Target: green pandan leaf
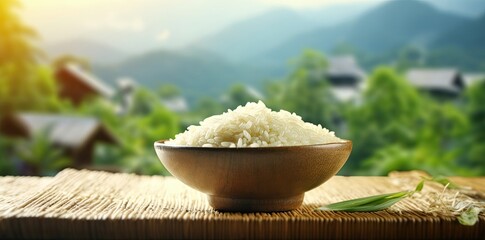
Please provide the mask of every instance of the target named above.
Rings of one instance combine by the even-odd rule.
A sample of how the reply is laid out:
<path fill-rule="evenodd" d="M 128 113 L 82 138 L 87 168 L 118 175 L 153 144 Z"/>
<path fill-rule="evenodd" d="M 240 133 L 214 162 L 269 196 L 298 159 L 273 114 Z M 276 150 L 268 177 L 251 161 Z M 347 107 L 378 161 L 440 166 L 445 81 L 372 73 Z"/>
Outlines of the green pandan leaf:
<path fill-rule="evenodd" d="M 349 208 L 345 211 L 354 212 L 368 212 L 381 211 L 386 209 L 390 207 L 401 200 L 407 196 L 401 196 L 403 197 L 392 198 L 386 199 L 378 203 L 375 203 L 352 208 Z"/>
<path fill-rule="evenodd" d="M 413 192 L 407 191 L 398 192 L 394 193 L 384 194 L 361 198 L 339 202 L 327 205 L 316 209 L 317 210 L 343 211 L 349 211 L 353 212 L 358 211 L 376 211 L 383 210 L 388 207 L 392 206 L 395 203 L 408 196 Z"/>
<path fill-rule="evenodd" d="M 435 177 L 432 179 L 424 179 L 418 183 L 414 191 L 404 191 L 378 195 L 344 201 L 326 205 L 314 210 L 329 211 L 363 212 L 371 212 L 384 210 L 405 198 L 412 196 L 414 193 L 419 192 L 423 189 L 425 181 L 435 181 L 451 188 L 460 188 L 459 186 L 452 183 L 447 179 L 443 177 Z M 473 206 L 462 212 L 458 219 L 461 225 L 471 226 L 475 225 L 479 218 L 479 214 L 484 210 L 482 208 Z"/>
<path fill-rule="evenodd" d="M 421 192 L 421 190 L 422 190 L 424 186 L 424 181 L 426 180 L 423 180 L 419 182 L 414 191 L 415 192 Z"/>
<path fill-rule="evenodd" d="M 424 184 L 424 180 L 420 181 L 414 191 L 404 191 L 392 193 L 384 194 L 361 198 L 339 202 L 320 207 L 315 210 L 339 211 L 360 212 L 380 211 L 383 210 L 393 205 L 403 199 L 412 195 L 417 192 L 420 192 L 423 188 Z"/>
<path fill-rule="evenodd" d="M 447 178 L 443 176 L 438 176 L 434 177 L 430 180 L 441 184 L 444 186 L 448 185 L 448 188 L 451 189 L 460 189 L 460 187 L 454 183 L 452 182 Z"/>

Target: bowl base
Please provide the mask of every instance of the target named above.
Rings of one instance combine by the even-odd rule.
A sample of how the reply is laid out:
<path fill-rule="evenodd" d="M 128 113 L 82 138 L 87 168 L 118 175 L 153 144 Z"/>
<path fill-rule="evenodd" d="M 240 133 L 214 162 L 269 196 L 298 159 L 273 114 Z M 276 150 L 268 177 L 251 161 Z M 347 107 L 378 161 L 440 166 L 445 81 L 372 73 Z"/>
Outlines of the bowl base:
<path fill-rule="evenodd" d="M 282 198 L 272 199 L 241 199 L 224 197 L 209 195 L 208 199 L 210 206 L 217 210 L 221 211 L 240 212 L 267 212 L 288 211 L 293 210 L 301 206 L 304 197 L 304 193 L 296 196 Z"/>

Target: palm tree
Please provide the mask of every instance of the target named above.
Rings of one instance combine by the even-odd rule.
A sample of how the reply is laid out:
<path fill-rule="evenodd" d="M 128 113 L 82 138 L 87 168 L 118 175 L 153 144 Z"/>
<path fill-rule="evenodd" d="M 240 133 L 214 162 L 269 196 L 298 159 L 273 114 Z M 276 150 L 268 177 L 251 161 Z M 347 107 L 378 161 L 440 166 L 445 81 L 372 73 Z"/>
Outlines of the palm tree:
<path fill-rule="evenodd" d="M 3 66 L 13 64 L 21 68 L 27 67 L 33 63 L 36 63 L 40 55 L 40 51 L 34 46 L 33 41 L 38 37 L 36 32 L 30 27 L 23 23 L 17 12 L 18 8 L 22 6 L 18 0 L 1 0 L 0 5 L 0 66 Z"/>
<path fill-rule="evenodd" d="M 14 167 L 14 165 L 12 159 L 12 141 L 3 136 L 0 136 L 0 176 L 11 175 L 15 175 L 16 173 Z"/>
<path fill-rule="evenodd" d="M 51 140 L 49 138 L 50 129 L 47 129 L 36 134 L 30 139 L 21 140 L 16 144 L 15 153 L 22 161 L 24 165 L 22 174 L 31 175 L 52 175 L 63 168 L 69 166 L 71 163 L 71 159 L 67 158 L 59 148 L 52 144 Z"/>
<path fill-rule="evenodd" d="M 24 23 L 18 15 L 18 9 L 22 6 L 18 0 L 0 0 L 0 86 L 2 86 L 0 90 L 0 108 L 5 112 L 15 111 L 19 109 L 31 109 L 33 104 L 40 99 L 34 99 L 37 94 L 37 83 L 39 79 L 37 70 L 38 66 L 38 61 L 41 56 L 41 51 L 35 46 L 34 42 L 38 37 L 36 31 Z"/>

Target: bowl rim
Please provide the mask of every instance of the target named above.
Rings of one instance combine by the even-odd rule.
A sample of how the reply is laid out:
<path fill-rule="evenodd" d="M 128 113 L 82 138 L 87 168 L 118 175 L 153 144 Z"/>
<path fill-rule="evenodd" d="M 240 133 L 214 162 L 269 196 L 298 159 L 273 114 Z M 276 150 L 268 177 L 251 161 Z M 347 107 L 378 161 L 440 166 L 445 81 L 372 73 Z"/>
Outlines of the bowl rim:
<path fill-rule="evenodd" d="M 157 149 L 166 149 L 179 150 L 177 149 L 184 150 L 192 150 L 215 151 L 262 151 L 289 150 L 302 149 L 320 147 L 324 147 L 343 146 L 348 145 L 352 148 L 352 140 L 342 139 L 342 142 L 336 142 L 320 144 L 301 145 L 287 146 L 282 146 L 260 147 L 244 147 L 240 148 L 234 147 L 236 148 L 222 147 L 205 147 L 197 146 L 175 145 L 168 145 L 164 143 L 169 140 L 159 140 L 154 142 L 154 147 Z"/>

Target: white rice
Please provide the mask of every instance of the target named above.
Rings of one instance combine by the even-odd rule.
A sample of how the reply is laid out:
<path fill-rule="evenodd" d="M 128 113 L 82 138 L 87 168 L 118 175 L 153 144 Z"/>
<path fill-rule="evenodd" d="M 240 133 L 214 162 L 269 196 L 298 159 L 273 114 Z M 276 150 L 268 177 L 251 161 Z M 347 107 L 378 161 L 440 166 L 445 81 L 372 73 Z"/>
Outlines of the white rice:
<path fill-rule="evenodd" d="M 200 126 L 189 126 L 185 132 L 176 135 L 174 139 L 171 139 L 165 143 L 171 145 L 193 146 L 200 147 L 232 147 L 230 148 L 255 147 L 290 146 L 301 145 L 323 144 L 327 143 L 342 142 L 343 140 L 335 136 L 335 134 L 322 126 L 304 122 L 300 116 L 283 110 L 276 112 L 266 107 L 264 103 L 260 101 L 257 103 L 248 103 L 244 106 L 239 106 L 234 110 L 230 110 L 220 115 L 211 116 L 200 122 Z"/>

